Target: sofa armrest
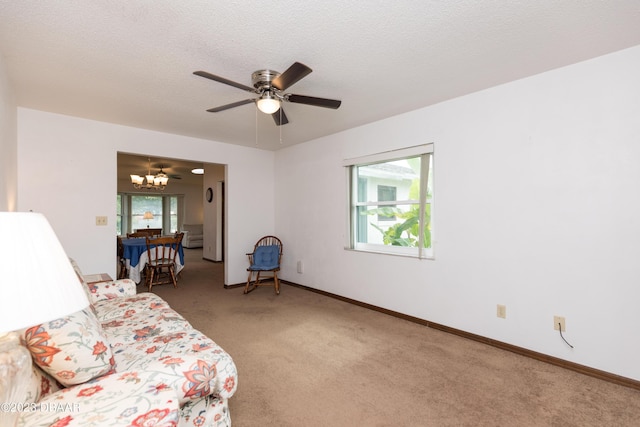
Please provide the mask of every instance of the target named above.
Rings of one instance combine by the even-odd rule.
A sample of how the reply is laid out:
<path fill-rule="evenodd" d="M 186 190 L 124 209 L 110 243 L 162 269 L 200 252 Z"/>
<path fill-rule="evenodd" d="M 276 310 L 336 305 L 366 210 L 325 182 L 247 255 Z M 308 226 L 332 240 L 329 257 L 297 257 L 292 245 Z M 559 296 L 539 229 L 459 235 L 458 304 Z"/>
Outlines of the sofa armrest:
<path fill-rule="evenodd" d="M 58 391 L 43 398 L 37 403 L 25 405 L 17 424 L 19 427 L 40 426 L 64 426 L 68 425 L 79 426 L 121 426 L 146 425 L 145 420 L 150 426 L 154 420 L 154 425 L 175 426 L 179 423 L 180 410 L 175 390 L 160 383 L 154 382 L 150 374 L 135 371 L 103 376 L 89 383 L 82 384 Z"/>
<path fill-rule="evenodd" d="M 118 371 L 122 369 L 129 371 L 142 371 L 150 375 L 154 382 L 161 383 L 171 387 L 177 391 L 181 405 L 191 400 L 196 400 L 209 395 L 219 396 L 223 398 L 231 398 L 237 389 L 237 369 L 230 355 L 209 338 L 197 330 L 192 330 L 151 337 L 134 344 L 116 345 L 112 347 Z"/>
<path fill-rule="evenodd" d="M 203 235 L 202 231 L 192 230 L 184 230 L 183 233 L 184 233 L 183 237 L 182 242 L 183 247 L 188 248 L 194 248 L 203 246 Z"/>
<path fill-rule="evenodd" d="M 87 284 L 90 292 L 90 302 L 93 304 L 99 301 L 107 299 L 112 299 L 122 297 L 136 296 L 136 283 L 130 279 L 121 279 L 117 280 Z"/>
<path fill-rule="evenodd" d="M 185 231 L 181 232 L 184 233 L 183 240 L 186 239 L 202 239 L 203 237 L 203 232 L 189 231 Z"/>

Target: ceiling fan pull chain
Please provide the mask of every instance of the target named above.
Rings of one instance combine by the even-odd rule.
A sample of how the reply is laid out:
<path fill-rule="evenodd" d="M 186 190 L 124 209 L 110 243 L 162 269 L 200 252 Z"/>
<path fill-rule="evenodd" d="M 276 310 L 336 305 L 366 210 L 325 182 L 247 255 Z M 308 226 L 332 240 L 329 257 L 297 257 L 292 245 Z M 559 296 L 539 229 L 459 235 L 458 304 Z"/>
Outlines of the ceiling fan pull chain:
<path fill-rule="evenodd" d="M 282 135 L 282 125 L 281 125 L 277 127 L 279 128 L 280 143 L 281 145 L 283 144 Z M 280 119 L 280 123 L 282 124 L 282 107 L 280 107 L 279 111 Z"/>
<path fill-rule="evenodd" d="M 255 145 L 258 146 L 258 111 L 256 107 L 255 112 Z"/>

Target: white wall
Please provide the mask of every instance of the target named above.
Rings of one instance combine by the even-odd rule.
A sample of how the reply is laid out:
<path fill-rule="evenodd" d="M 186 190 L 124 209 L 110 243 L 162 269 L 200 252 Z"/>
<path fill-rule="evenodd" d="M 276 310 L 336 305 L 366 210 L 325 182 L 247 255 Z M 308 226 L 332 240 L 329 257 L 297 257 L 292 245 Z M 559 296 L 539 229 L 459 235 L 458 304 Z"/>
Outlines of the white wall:
<path fill-rule="evenodd" d="M 276 232 L 284 243 L 283 278 L 298 283 L 634 379 L 640 380 L 640 340 L 636 339 L 640 316 L 640 166 L 640 46 L 490 89 L 276 152 Z M 434 189 L 435 261 L 345 251 L 343 247 L 347 233 L 346 178 L 341 163 L 344 159 L 430 142 L 435 143 Z M 566 317 L 566 337 L 575 347 L 572 351 L 553 329 L 553 315 Z M 496 318 L 496 304 L 506 304 L 507 319 Z M 296 273 L 296 261 L 304 262 L 304 274 Z"/>
<path fill-rule="evenodd" d="M 16 131 L 17 127 L 16 120 L 16 105 L 12 89 L 6 71 L 4 61 L 4 57 L 0 54 L 0 211 L 15 211 L 17 204 L 17 146 Z"/>
<path fill-rule="evenodd" d="M 222 239 L 222 224 L 218 222 L 217 211 L 220 204 L 224 204 L 218 189 L 218 183 L 225 181 L 225 169 L 224 165 L 219 165 L 205 164 L 204 186 L 202 194 L 202 200 L 205 200 L 204 205 L 205 219 L 203 225 L 203 258 L 213 261 L 222 261 L 222 250 L 218 250 L 217 239 Z M 211 202 L 206 202 L 205 193 L 207 188 L 211 188 L 214 194 Z"/>
<path fill-rule="evenodd" d="M 273 181 L 274 153 L 262 150 L 99 122 L 22 108 L 18 108 L 18 211 L 33 210 L 45 214 L 61 241 L 68 255 L 76 259 L 85 273 L 107 272 L 114 276 L 116 247 L 115 230 L 117 152 L 142 153 L 152 152 L 161 157 L 172 157 L 203 162 L 227 164 L 227 238 L 226 243 L 225 284 L 243 283 L 246 270 L 246 253 L 254 244 L 257 237 L 274 231 L 274 188 Z M 95 216 L 108 216 L 108 227 L 95 225 Z M 261 191 L 256 191 L 255 182 L 260 182 Z M 264 208 L 258 211 L 252 208 L 256 204 Z"/>

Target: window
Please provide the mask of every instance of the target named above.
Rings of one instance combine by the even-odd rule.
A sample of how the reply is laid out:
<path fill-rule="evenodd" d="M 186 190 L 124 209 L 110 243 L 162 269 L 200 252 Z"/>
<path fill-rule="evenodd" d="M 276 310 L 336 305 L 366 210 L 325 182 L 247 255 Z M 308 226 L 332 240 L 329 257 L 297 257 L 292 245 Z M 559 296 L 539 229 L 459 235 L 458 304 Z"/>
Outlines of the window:
<path fill-rule="evenodd" d="M 141 228 L 163 228 L 163 234 L 170 234 L 180 229 L 181 225 L 182 217 L 179 213 L 183 202 L 184 196 L 180 195 L 157 195 L 127 194 L 123 193 L 117 195 L 117 234 L 123 235 Z M 151 212 L 151 216 L 144 217 L 147 212 Z"/>
<path fill-rule="evenodd" d="M 348 172 L 350 209 L 349 220 L 350 235 L 349 248 L 357 250 L 395 254 L 427 258 L 433 258 L 432 242 L 433 168 L 433 144 L 424 145 L 345 161 Z"/>
<path fill-rule="evenodd" d="M 163 228 L 163 200 L 163 196 L 139 195 L 131 195 L 131 224 L 132 230 L 143 228 Z M 145 213 L 151 212 L 150 218 L 145 219 Z"/>
<path fill-rule="evenodd" d="M 116 228 L 117 235 L 122 235 L 121 231 L 123 228 L 123 198 L 122 194 L 117 194 L 117 198 L 116 217 L 117 217 Z"/>
<path fill-rule="evenodd" d="M 164 201 L 166 205 L 166 211 L 169 217 L 170 231 L 176 231 L 180 229 L 178 222 L 178 197 L 174 196 L 173 197 L 165 198 Z"/>
<path fill-rule="evenodd" d="M 378 185 L 377 189 L 378 195 L 378 201 L 392 201 L 396 200 L 396 187 L 392 186 L 384 185 Z M 394 212 L 395 205 L 389 205 L 379 210 L 382 211 L 378 213 L 378 221 L 395 221 L 396 219 Z"/>

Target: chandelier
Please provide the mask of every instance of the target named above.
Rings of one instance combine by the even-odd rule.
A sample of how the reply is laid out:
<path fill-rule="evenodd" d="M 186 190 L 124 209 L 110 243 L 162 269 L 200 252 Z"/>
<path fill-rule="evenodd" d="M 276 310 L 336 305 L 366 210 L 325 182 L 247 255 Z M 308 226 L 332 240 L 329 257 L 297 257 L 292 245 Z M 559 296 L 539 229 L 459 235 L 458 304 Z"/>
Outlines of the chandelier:
<path fill-rule="evenodd" d="M 168 182 L 168 177 L 163 171 L 161 166 L 159 173 L 155 175 L 151 175 L 151 169 L 150 158 L 148 159 L 149 165 L 148 170 L 148 174 L 145 176 L 133 175 L 135 174 L 130 175 L 133 186 L 137 189 L 151 189 L 160 191 L 164 190 Z"/>

